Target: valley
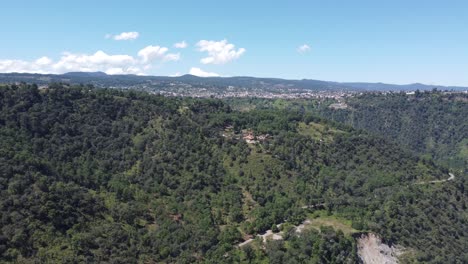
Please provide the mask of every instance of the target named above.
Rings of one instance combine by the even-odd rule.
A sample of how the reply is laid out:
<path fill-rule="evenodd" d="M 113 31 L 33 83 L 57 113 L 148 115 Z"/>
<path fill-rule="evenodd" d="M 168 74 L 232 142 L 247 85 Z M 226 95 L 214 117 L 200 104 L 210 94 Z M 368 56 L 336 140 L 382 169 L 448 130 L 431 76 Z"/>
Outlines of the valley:
<path fill-rule="evenodd" d="M 463 249 L 466 245 L 466 184 L 464 171 L 455 171 L 407 149 L 386 136 L 356 129 L 344 123 L 329 121 L 323 117 L 331 110 L 327 105 L 328 101 L 269 101 L 265 99 L 253 99 L 246 108 L 244 99 L 223 101 L 216 99 L 166 97 L 143 92 L 56 85 L 43 90 L 33 85 L 22 84 L 0 87 L 1 112 L 0 116 L 1 170 L 0 194 L 2 207 L 0 250 L 2 262 L 23 259 L 50 262 L 136 262 L 140 261 L 216 263 L 310 261 L 317 262 L 357 262 L 365 257 L 358 250 L 359 241 L 355 234 L 377 234 L 388 245 L 397 245 L 411 250 L 411 254 L 404 254 L 404 260 L 424 262 L 431 260 L 453 262 L 464 261 Z"/>
<path fill-rule="evenodd" d="M 1 2 L 2 19 L 0 49 L 0 264 L 64 263 L 69 264 L 380 264 L 468 264 L 468 1 L 369 1 L 261 1 L 161 1 L 24 0 Z"/>

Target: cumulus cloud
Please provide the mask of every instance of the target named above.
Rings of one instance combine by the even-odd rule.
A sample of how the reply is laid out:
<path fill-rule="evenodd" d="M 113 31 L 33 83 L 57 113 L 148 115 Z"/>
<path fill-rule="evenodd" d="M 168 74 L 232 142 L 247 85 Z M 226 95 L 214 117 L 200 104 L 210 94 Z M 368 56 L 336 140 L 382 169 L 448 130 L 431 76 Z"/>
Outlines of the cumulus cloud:
<path fill-rule="evenodd" d="M 169 49 L 165 47 L 155 46 L 147 46 L 139 51 L 136 57 L 129 55 L 122 54 L 112 55 L 100 50 L 92 54 L 80 54 L 67 52 L 63 53 L 59 59 L 55 61 L 47 57 L 42 57 L 32 61 L 16 60 L 0 60 L 0 72 L 16 72 L 39 73 L 54 73 L 58 74 L 67 72 L 78 71 L 88 72 L 101 71 L 110 74 L 131 74 L 144 75 L 151 67 L 152 63 L 157 61 L 161 62 L 176 61 L 180 59 L 180 54 L 168 53 Z"/>
<path fill-rule="evenodd" d="M 189 46 L 188 45 L 185 41 L 183 41 L 181 42 L 175 43 L 174 46 L 176 48 L 183 49 Z"/>
<path fill-rule="evenodd" d="M 201 69 L 196 67 L 192 67 L 189 72 L 189 74 L 201 77 L 219 77 L 220 75 L 216 73 L 212 72 L 206 72 Z"/>
<path fill-rule="evenodd" d="M 49 65 L 53 62 L 52 61 L 50 58 L 43 56 L 45 57 L 42 57 L 36 60 L 35 62 L 36 64 L 42 66 Z"/>
<path fill-rule="evenodd" d="M 182 74 L 180 72 L 176 72 L 176 73 L 169 75 L 169 77 L 180 77 Z"/>
<path fill-rule="evenodd" d="M 52 63 L 50 59 L 46 57 L 42 57 L 34 61 L 14 60 L 0 60 L 0 72 L 27 72 L 42 73 L 46 73 L 50 72 L 48 70 L 50 63 Z"/>
<path fill-rule="evenodd" d="M 300 53 L 304 53 L 309 52 L 311 48 L 310 47 L 309 45 L 305 44 L 302 45 L 297 48 L 297 51 Z"/>
<path fill-rule="evenodd" d="M 140 33 L 132 31 L 134 32 L 123 32 L 119 34 L 116 35 L 108 34 L 105 35 L 105 38 L 111 38 L 115 40 L 134 40 L 138 38 Z"/>
<path fill-rule="evenodd" d="M 136 61 L 132 56 L 126 55 L 109 55 L 102 51 L 98 51 L 95 53 L 90 55 L 84 54 L 75 54 L 66 52 L 62 56 L 59 61 L 52 65 L 53 72 L 64 73 L 62 72 L 79 71 L 85 71 L 89 72 L 96 71 L 106 71 L 109 69 L 113 69 L 120 68 L 122 72 L 128 72 L 125 70 L 132 65 L 136 63 Z"/>
<path fill-rule="evenodd" d="M 200 62 L 204 64 L 224 64 L 233 60 L 238 59 L 241 55 L 245 53 L 246 50 L 243 48 L 235 49 L 235 45 L 231 44 L 225 39 L 221 41 L 214 41 L 202 40 L 197 43 L 198 50 L 202 52 L 207 52 L 209 57 L 202 58 Z"/>
<path fill-rule="evenodd" d="M 146 75 L 145 74 L 143 70 L 142 72 L 142 69 L 138 67 L 120 67 L 122 68 L 116 67 L 118 68 L 109 68 L 103 71 L 105 72 L 105 73 L 110 75 L 125 74 Z"/>
<path fill-rule="evenodd" d="M 167 53 L 169 49 L 165 47 L 155 46 L 150 45 L 142 49 L 138 52 L 138 57 L 139 55 L 142 59 L 142 63 L 146 63 L 151 62 L 155 60 L 170 61 L 178 61 L 180 58 L 180 54 L 176 54 L 172 53 L 166 54 Z"/>

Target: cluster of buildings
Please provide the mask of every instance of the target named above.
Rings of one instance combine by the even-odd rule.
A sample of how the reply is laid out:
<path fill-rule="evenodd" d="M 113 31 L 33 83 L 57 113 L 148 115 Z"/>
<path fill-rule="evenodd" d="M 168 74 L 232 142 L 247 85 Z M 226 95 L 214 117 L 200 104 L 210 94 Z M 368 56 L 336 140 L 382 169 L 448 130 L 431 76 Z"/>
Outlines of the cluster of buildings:
<path fill-rule="evenodd" d="M 233 126 L 229 125 L 230 126 L 226 126 L 222 134 L 223 137 L 227 138 L 236 139 L 240 140 L 241 139 L 245 141 L 246 143 L 251 144 L 255 144 L 261 142 L 267 141 L 267 140 L 271 139 L 271 135 L 267 134 L 262 134 L 256 135 L 252 129 L 248 129 L 242 130 L 240 134 L 235 134 Z"/>
<path fill-rule="evenodd" d="M 248 129 L 250 130 L 243 130 L 242 133 L 242 139 L 245 140 L 246 143 L 250 144 L 254 144 L 265 141 L 271 138 L 272 137 L 268 134 L 264 134 L 256 135 L 255 134 L 252 130 Z"/>
<path fill-rule="evenodd" d="M 147 91 L 155 94 L 159 94 L 167 96 L 194 97 L 197 98 L 244 98 L 251 97 L 271 99 L 280 99 L 317 98 L 341 98 L 353 95 L 357 92 L 352 91 L 330 90 L 316 90 L 279 85 L 270 86 L 263 84 L 258 87 L 226 86 L 212 85 L 196 84 L 196 85 L 180 82 L 149 82 L 151 83 L 139 84 L 124 88 L 129 89 L 133 89 Z"/>

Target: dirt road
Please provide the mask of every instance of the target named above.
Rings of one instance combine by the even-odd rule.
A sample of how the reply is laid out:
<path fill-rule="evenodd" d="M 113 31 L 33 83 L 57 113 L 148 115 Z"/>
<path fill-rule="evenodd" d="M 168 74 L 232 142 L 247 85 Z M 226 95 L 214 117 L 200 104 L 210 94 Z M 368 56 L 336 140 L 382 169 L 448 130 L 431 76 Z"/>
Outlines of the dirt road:
<path fill-rule="evenodd" d="M 429 184 L 438 183 L 442 183 L 450 181 L 453 181 L 455 179 L 455 175 L 453 173 L 449 173 L 449 178 L 448 178 L 444 180 L 435 180 L 431 181 L 421 182 L 415 183 L 418 184 Z"/>

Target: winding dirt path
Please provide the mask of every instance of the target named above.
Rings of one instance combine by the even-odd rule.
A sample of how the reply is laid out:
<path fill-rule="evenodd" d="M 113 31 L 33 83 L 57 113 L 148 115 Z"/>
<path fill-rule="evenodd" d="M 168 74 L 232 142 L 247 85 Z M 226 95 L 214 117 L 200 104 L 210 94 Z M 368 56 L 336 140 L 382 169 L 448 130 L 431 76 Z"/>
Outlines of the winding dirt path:
<path fill-rule="evenodd" d="M 444 180 L 436 180 L 423 182 L 415 183 L 418 184 L 429 184 L 438 183 L 442 183 L 450 181 L 453 181 L 455 179 L 455 175 L 453 173 L 449 173 L 449 178 L 448 178 Z"/>
<path fill-rule="evenodd" d="M 278 233 L 273 233 L 273 231 L 271 230 L 267 230 L 266 232 L 262 234 L 259 234 L 255 237 L 259 237 L 262 238 L 263 243 L 266 243 L 267 239 L 267 238 L 271 236 L 271 239 L 276 240 L 282 240 L 283 238 L 283 233 L 282 231 Z M 254 237 L 236 245 L 239 247 L 242 247 L 254 241 Z M 278 229 L 281 225 L 282 224 L 277 224 Z"/>
<path fill-rule="evenodd" d="M 264 243 L 266 242 L 268 238 L 270 238 L 274 240 L 279 240 L 283 239 L 283 232 L 273 233 L 271 229 L 269 230 L 268 230 L 262 234 L 258 234 L 254 237 L 260 237 Z M 449 173 L 449 178 L 442 180 L 437 180 L 422 182 L 414 183 L 417 184 L 425 184 L 442 183 L 450 181 L 452 181 L 455 179 L 455 175 L 453 173 Z M 311 223 L 309 219 L 306 219 L 301 225 L 293 227 L 295 228 L 297 233 L 301 233 L 304 228 L 306 225 Z M 300 207 L 303 209 L 307 209 L 311 208 L 322 207 L 326 205 L 325 203 L 319 203 L 317 204 L 307 205 Z M 238 244 L 237 245 L 238 247 L 242 247 L 249 244 L 254 241 L 255 238 L 251 238 Z M 282 224 L 282 223 L 277 225 L 278 229 Z M 384 263 L 394 263 L 391 261 L 387 262 Z"/>
<path fill-rule="evenodd" d="M 266 233 L 261 234 L 257 234 L 256 237 L 260 237 L 262 239 L 263 243 L 267 243 L 267 239 L 278 240 L 282 240 L 284 232 L 282 231 L 275 233 L 270 229 L 265 232 Z M 311 223 L 310 219 L 305 219 L 301 225 L 295 226 L 294 227 L 296 233 L 300 233 L 304 230 L 305 226 Z M 251 238 L 237 245 L 238 247 L 242 247 L 253 242 L 255 238 Z M 276 225 L 279 229 L 283 223 Z"/>

